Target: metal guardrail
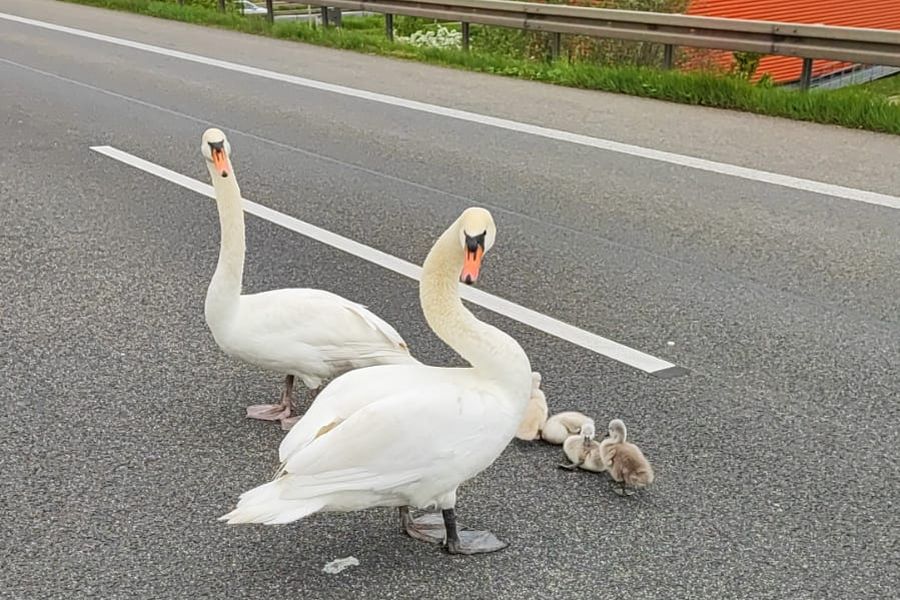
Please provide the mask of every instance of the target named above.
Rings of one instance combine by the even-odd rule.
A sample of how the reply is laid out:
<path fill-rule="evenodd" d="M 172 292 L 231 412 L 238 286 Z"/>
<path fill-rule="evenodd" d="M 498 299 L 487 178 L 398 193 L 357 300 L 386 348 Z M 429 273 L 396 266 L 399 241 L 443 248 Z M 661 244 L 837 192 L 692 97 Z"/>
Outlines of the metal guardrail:
<path fill-rule="evenodd" d="M 322 7 L 323 21 L 328 22 L 328 8 L 348 9 L 386 14 L 386 35 L 393 36 L 392 15 L 402 15 L 463 23 L 464 48 L 468 47 L 468 25 L 472 23 L 556 34 L 552 48 L 558 54 L 560 34 L 566 34 L 657 43 L 665 46 L 665 67 L 672 67 L 675 46 L 754 52 L 804 58 L 804 79 L 808 85 L 813 59 L 828 59 L 854 63 L 900 67 L 900 31 L 733 19 L 520 2 L 504 0 L 303 0 L 308 4 Z"/>

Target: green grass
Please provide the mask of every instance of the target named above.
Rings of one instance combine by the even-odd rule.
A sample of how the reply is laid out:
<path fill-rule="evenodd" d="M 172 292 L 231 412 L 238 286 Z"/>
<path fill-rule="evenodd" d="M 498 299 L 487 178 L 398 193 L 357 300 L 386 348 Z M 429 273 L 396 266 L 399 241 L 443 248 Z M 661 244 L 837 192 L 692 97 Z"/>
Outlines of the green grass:
<path fill-rule="evenodd" d="M 462 69 L 545 82 L 565 86 L 614 92 L 687 104 L 721 108 L 895 134 L 900 134 L 900 105 L 891 103 L 883 90 L 871 88 L 877 84 L 900 87 L 900 78 L 896 77 L 869 85 L 833 90 L 802 92 L 774 87 L 753 85 L 739 78 L 714 73 L 669 71 L 635 66 L 600 65 L 594 63 L 524 59 L 484 50 L 478 39 L 489 40 L 496 30 L 472 26 L 472 52 L 444 49 L 420 48 L 389 41 L 384 37 L 382 17 L 345 18 L 343 29 L 315 27 L 296 21 L 277 21 L 271 26 L 264 18 L 246 17 L 229 12 L 220 13 L 202 4 L 179 5 L 173 1 L 147 0 L 62 0 L 77 3 L 133 12 L 156 17 L 379 55 L 412 60 Z"/>
<path fill-rule="evenodd" d="M 893 97 L 900 98 L 900 74 L 891 76 L 865 84 L 860 87 L 872 93 L 878 94 L 887 97 Z"/>

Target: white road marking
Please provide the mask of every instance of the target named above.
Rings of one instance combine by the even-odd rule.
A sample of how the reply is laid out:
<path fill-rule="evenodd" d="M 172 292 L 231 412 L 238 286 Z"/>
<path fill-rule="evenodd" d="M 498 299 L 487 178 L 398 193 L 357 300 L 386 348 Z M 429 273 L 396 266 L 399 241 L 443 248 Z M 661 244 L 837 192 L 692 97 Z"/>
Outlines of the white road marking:
<path fill-rule="evenodd" d="M 686 369 L 543 314 L 510 301 L 472 287 L 460 287 L 461 294 L 464 299 L 539 330 L 650 374 L 666 378 L 688 373 Z M 407 261 L 246 199 L 243 199 L 244 209 L 248 213 L 417 281 L 421 278 L 421 268 Z M 212 186 L 110 146 L 92 146 L 91 150 L 155 176 L 210 198 L 215 198 Z"/>
<path fill-rule="evenodd" d="M 633 145 L 451 108 L 319 81 L 157 46 L 0 12 L 1 19 L 139 50 L 151 53 L 299 86 L 460 120 L 517 132 L 701 170 L 865 203 L 900 209 L 900 197 L 806 179 Z"/>

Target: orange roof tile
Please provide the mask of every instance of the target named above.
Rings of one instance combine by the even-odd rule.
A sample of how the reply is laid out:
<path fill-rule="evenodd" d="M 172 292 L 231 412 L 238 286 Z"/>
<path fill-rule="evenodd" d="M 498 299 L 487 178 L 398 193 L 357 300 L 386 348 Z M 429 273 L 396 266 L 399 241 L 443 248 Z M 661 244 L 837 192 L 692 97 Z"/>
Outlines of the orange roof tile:
<path fill-rule="evenodd" d="M 717 17 L 830 25 L 900 30 L 900 0 L 691 0 L 686 14 Z M 802 59 L 789 57 L 767 56 L 761 59 L 755 80 L 767 73 L 777 82 L 793 81 L 799 79 L 802 66 Z M 732 53 L 711 50 L 691 54 L 692 58 L 687 61 L 688 66 L 696 66 L 702 62 L 701 56 L 723 67 L 730 67 L 732 60 Z M 827 60 L 815 60 L 813 74 L 817 76 L 845 68 L 851 64 Z"/>

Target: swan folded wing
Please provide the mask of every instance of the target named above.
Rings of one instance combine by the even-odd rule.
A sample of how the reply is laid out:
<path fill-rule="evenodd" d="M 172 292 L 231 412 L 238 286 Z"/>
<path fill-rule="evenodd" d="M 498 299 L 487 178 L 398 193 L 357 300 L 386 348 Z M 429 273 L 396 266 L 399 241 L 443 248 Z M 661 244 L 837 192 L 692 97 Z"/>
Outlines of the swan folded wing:
<path fill-rule="evenodd" d="M 334 367 L 345 367 L 349 365 L 354 368 L 394 363 L 399 364 L 413 363 L 414 359 L 410 357 L 405 349 L 394 346 L 389 347 L 384 344 L 360 342 L 347 342 L 340 345 L 321 346 L 317 349 L 323 362 Z"/>
<path fill-rule="evenodd" d="M 357 319 L 368 328 L 384 337 L 386 341 L 399 348 L 406 349 L 407 345 L 395 328 L 372 312 L 365 306 L 333 293 L 322 290 L 311 290 L 302 290 L 310 298 L 335 308 L 340 307 L 352 314 Z"/>
<path fill-rule="evenodd" d="M 242 316 L 252 331 L 269 333 L 281 337 L 290 337 L 290 330 L 296 330 L 304 343 L 319 347 L 340 346 L 348 341 L 366 342 L 383 347 L 395 348 L 399 351 L 408 352 L 406 343 L 393 327 L 364 306 L 327 291 L 302 288 L 294 288 L 269 291 L 242 296 Z"/>
<path fill-rule="evenodd" d="M 418 365 L 382 365 L 348 372 L 333 380 L 321 393 L 301 418 L 290 430 L 279 445 L 279 460 L 284 461 L 295 452 L 310 443 L 319 435 L 321 430 L 346 419 L 364 406 L 395 395 L 402 389 L 420 385 L 433 385 L 436 378 L 452 379 L 453 374 L 443 369 Z"/>
<path fill-rule="evenodd" d="M 284 499 L 305 498 L 332 493 L 363 491 L 386 493 L 398 487 L 425 480 L 440 488 L 443 480 L 451 488 L 489 465 L 509 441 L 500 432 L 508 429 L 508 416 L 497 410 L 489 410 L 492 401 L 479 392 L 462 389 L 450 384 L 439 384 L 428 388 L 399 393 L 364 407 L 329 431 L 288 456 L 279 475 Z"/>
<path fill-rule="evenodd" d="M 369 310 L 366 306 L 341 298 L 346 308 L 362 319 L 371 327 L 382 334 L 387 340 L 399 348 L 407 349 L 408 347 L 405 341 L 399 333 L 388 323 Z"/>

